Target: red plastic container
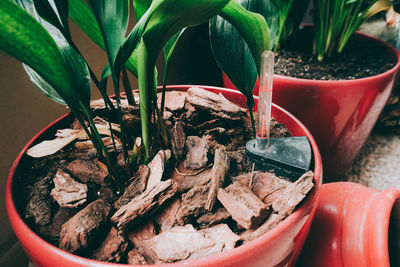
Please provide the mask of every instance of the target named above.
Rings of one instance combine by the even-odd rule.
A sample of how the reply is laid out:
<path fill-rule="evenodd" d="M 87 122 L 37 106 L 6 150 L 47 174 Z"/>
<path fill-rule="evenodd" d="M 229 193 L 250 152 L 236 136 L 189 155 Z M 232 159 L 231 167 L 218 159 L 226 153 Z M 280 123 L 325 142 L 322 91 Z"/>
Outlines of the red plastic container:
<path fill-rule="evenodd" d="M 322 186 L 318 208 L 307 240 L 299 261 L 298 266 L 336 266 L 379 267 L 400 266 L 400 188 L 394 188 L 388 189 L 382 192 L 358 184 L 345 182 L 325 184 Z"/>
<path fill-rule="evenodd" d="M 339 80 L 333 81 L 302 79 L 279 75 L 274 75 L 273 92 L 273 102 L 286 109 L 304 123 L 314 137 L 321 152 L 324 165 L 324 180 L 328 181 L 340 177 L 351 164 L 369 135 L 391 93 L 400 65 L 400 54 L 393 46 L 376 38 L 360 33 L 356 33 L 355 37 L 368 42 L 375 42 L 381 45 L 397 59 L 397 64 L 391 69 L 381 74 L 365 78 L 350 80 Z M 224 73 L 223 79 L 225 88 L 235 88 Z M 253 93 L 258 96 L 258 80 Z"/>
<path fill-rule="evenodd" d="M 280 123 L 285 123 L 292 135 L 297 136 L 304 135 L 308 137 L 312 147 L 314 162 L 314 177 L 315 187 L 301 204 L 296 211 L 265 235 L 253 241 L 225 253 L 202 259 L 172 264 L 172 266 L 233 266 L 242 267 L 247 266 L 251 267 L 280 266 L 293 266 L 306 239 L 318 203 L 319 191 L 322 181 L 322 167 L 321 158 L 316 144 L 312 136 L 302 123 L 282 108 L 274 105 L 271 113 Z M 44 134 L 48 134 L 64 124 L 65 127 L 68 115 L 64 115 L 43 130 L 28 143 L 18 156 L 12 167 L 8 178 L 6 192 L 6 202 L 8 215 L 12 226 L 17 236 L 32 262 L 37 266 L 56 266 L 60 267 L 83 266 L 123 266 L 116 264 L 104 263 L 80 257 L 62 250 L 50 244 L 41 238 L 28 227 L 20 216 L 20 212 L 23 208 L 18 205 L 18 197 L 21 191 L 15 177 L 16 173 L 23 171 L 22 167 L 25 153 L 28 147 L 42 139 Z M 239 93 L 233 90 L 214 87 L 199 86 L 216 93 L 221 93 L 228 99 L 241 105 L 245 104 L 245 98 Z M 168 90 L 185 91 L 192 86 L 169 86 Z"/>

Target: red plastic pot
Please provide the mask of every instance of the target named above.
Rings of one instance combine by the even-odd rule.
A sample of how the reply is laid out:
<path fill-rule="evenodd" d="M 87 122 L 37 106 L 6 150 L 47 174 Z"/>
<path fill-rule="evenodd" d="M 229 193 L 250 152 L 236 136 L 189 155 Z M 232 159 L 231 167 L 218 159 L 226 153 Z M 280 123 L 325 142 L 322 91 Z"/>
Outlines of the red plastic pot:
<path fill-rule="evenodd" d="M 253 267 L 258 266 L 262 267 L 269 266 L 293 266 L 305 241 L 318 203 L 319 191 L 322 181 L 322 169 L 321 158 L 316 144 L 312 136 L 302 123 L 282 108 L 274 105 L 272 111 L 273 116 L 280 122 L 285 124 L 293 136 L 304 135 L 308 137 L 312 147 L 314 162 L 314 178 L 315 186 L 296 211 L 268 233 L 257 239 L 225 253 L 202 259 L 172 264 L 174 266 L 249 266 Z M 22 191 L 15 177 L 18 172 L 24 171 L 23 166 L 26 159 L 25 152 L 31 145 L 44 139 L 46 135 L 50 138 L 57 128 L 68 125 L 71 116 L 67 114 L 54 122 L 44 129 L 29 142 L 19 154 L 13 165 L 8 178 L 6 192 L 6 203 L 8 215 L 12 226 L 17 236 L 32 262 L 37 266 L 57 266 L 61 267 L 82 266 L 122 266 L 122 265 L 99 262 L 71 254 L 48 243 L 32 231 L 25 223 L 20 214 L 23 209 L 20 204 L 19 197 Z M 233 90 L 214 87 L 200 86 L 216 93 L 221 93 L 228 99 L 242 106 L 246 99 L 239 93 Z M 169 86 L 167 90 L 176 90 L 185 91 L 192 86 Z"/>
<path fill-rule="evenodd" d="M 392 90 L 400 64 L 400 54 L 393 46 L 376 38 L 360 33 L 355 33 L 356 38 L 369 42 L 375 42 L 385 47 L 385 49 L 397 59 L 396 65 L 391 69 L 379 75 L 353 80 L 339 80 L 333 81 L 302 79 L 279 75 L 274 75 L 273 96 L 273 102 L 283 107 L 303 122 L 313 135 L 321 152 L 324 165 L 324 180 L 329 181 L 336 177 L 340 177 L 351 164 L 369 135 Z M 223 75 L 224 87 L 229 88 L 235 88 L 227 77 Z M 258 81 L 253 93 L 258 96 Z"/>
<path fill-rule="evenodd" d="M 299 261 L 298 266 L 346 266 L 369 267 L 379 267 L 400 266 L 400 188 L 394 188 L 388 189 L 382 192 L 358 184 L 345 182 L 339 182 L 322 185 L 319 203 L 312 227 Z"/>

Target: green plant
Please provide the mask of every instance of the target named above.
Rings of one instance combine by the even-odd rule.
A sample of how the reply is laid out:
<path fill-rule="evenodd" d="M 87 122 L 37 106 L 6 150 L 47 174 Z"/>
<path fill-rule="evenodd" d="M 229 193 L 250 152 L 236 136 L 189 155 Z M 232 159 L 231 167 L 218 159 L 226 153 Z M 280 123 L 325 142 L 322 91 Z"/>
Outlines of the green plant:
<path fill-rule="evenodd" d="M 287 42 L 289 38 L 297 28 L 298 28 L 310 2 L 310 0 L 290 0 L 286 1 L 274 0 L 270 0 L 275 6 L 278 14 L 279 20 L 278 24 L 279 28 L 276 39 L 274 45 L 274 50 L 275 52 L 283 45 Z"/>
<path fill-rule="evenodd" d="M 56 102 L 67 105 L 83 127 L 98 151 L 99 157 L 107 166 L 111 177 L 119 188 L 122 183 L 113 168 L 116 159 L 106 149 L 99 135 L 90 113 L 90 81 L 92 80 L 101 94 L 110 115 L 117 118 L 121 128 L 120 136 L 126 169 L 129 173 L 131 167 L 135 165 L 138 151 L 134 137 L 129 135 L 122 119 L 120 92 L 120 79 L 121 75 L 127 95 L 131 94 L 126 69 L 138 78 L 140 102 L 139 101 L 142 130 L 142 140 L 145 152 L 145 162 L 149 161 L 151 140 L 160 136 L 167 143 L 167 138 L 162 121 L 163 103 L 160 111 L 156 104 L 157 91 L 155 60 L 163 49 L 167 65 L 163 75 L 168 75 L 168 61 L 180 36 L 185 28 L 206 22 L 218 14 L 235 26 L 249 46 L 255 65 L 255 70 L 259 70 L 261 53 L 270 47 L 269 31 L 266 21 L 262 16 L 248 11 L 233 0 L 133 0 L 134 11 L 137 21 L 135 27 L 127 34 L 127 27 L 130 14 L 130 0 L 87 0 L 87 4 L 82 0 L 14 0 L 1 0 L 0 5 L 0 49 L 22 61 L 31 79 L 40 90 Z M 99 80 L 87 64 L 71 36 L 68 18 L 72 19 L 98 46 L 105 50 L 108 61 Z M 115 107 L 107 94 L 107 81 L 110 76 L 112 80 L 116 103 Z M 152 135 L 150 129 L 152 124 L 159 129 L 158 136 Z M 130 158 L 128 152 L 131 148 L 134 152 Z M 136 104 L 131 95 L 130 104 Z M 246 90 L 246 97 L 251 96 Z"/>
<path fill-rule="evenodd" d="M 361 24 L 380 11 L 387 10 L 391 7 L 392 3 L 388 0 L 375 0 L 371 1 L 365 0 L 315 0 L 314 20 L 315 30 L 315 50 L 318 60 L 321 61 L 326 57 L 331 57 L 341 53 L 352 35 L 361 25 Z"/>

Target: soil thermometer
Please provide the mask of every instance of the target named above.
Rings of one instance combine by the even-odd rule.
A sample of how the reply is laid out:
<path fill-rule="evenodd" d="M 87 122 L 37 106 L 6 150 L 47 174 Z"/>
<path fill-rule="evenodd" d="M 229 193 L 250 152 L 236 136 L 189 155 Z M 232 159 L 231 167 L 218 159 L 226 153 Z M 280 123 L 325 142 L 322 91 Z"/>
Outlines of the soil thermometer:
<path fill-rule="evenodd" d="M 265 51 L 262 55 L 260 75 L 260 82 L 258 103 L 256 133 L 256 138 L 247 142 L 246 147 L 246 153 L 249 159 L 249 163 L 257 170 L 264 171 L 273 171 L 276 175 L 286 177 L 293 181 L 297 180 L 302 175 L 310 169 L 312 157 L 311 147 L 307 137 L 303 136 L 276 138 L 270 138 L 270 129 L 272 98 L 273 78 L 274 64 L 274 53 L 271 51 Z"/>

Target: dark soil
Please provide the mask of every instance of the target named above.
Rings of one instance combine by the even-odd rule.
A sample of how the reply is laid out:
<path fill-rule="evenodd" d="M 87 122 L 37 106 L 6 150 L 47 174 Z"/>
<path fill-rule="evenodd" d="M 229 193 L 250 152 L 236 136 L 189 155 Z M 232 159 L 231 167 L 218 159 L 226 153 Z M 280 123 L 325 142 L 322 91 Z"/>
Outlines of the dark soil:
<path fill-rule="evenodd" d="M 307 28 L 299 33 L 294 42 L 284 49 L 279 50 L 276 55 L 275 74 L 307 79 L 320 80 L 349 80 L 368 77 L 380 74 L 392 68 L 396 63 L 396 57 L 388 52 L 381 44 L 375 41 L 365 41 L 365 39 L 355 38 L 351 39 L 343 53 L 338 56 L 334 56 L 330 58 L 326 58 L 320 63 L 312 52 L 313 33 Z"/>

